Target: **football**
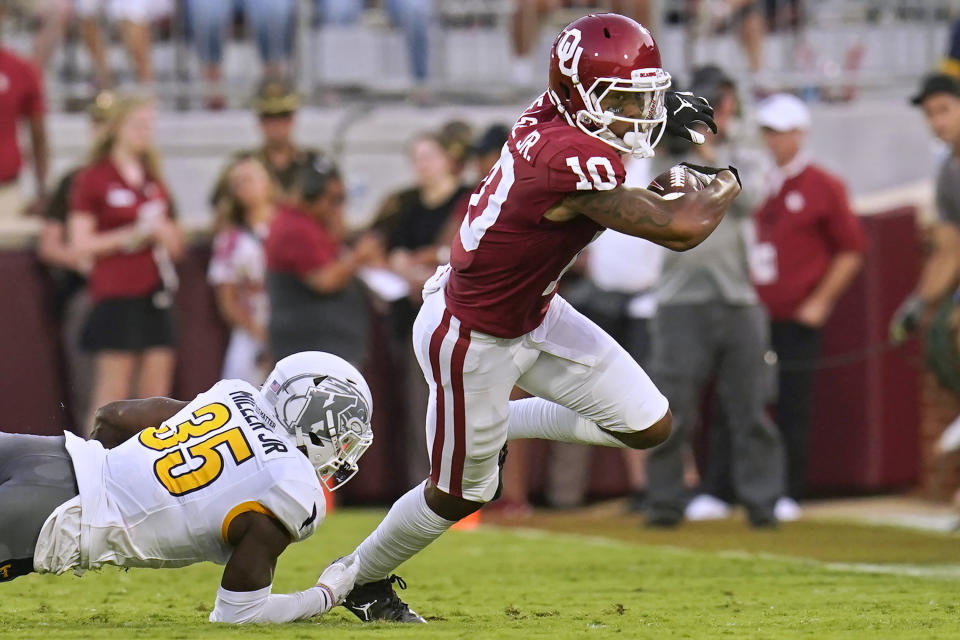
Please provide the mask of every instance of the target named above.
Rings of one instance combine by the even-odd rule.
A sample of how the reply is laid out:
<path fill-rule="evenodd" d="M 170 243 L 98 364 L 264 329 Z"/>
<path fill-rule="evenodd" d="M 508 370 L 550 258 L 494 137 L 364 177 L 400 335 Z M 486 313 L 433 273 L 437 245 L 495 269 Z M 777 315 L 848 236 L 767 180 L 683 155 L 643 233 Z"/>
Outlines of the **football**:
<path fill-rule="evenodd" d="M 665 199 L 675 199 L 686 193 L 694 192 L 703 188 L 706 183 L 703 175 L 682 165 L 678 164 L 659 175 L 649 184 L 647 188 Z"/>

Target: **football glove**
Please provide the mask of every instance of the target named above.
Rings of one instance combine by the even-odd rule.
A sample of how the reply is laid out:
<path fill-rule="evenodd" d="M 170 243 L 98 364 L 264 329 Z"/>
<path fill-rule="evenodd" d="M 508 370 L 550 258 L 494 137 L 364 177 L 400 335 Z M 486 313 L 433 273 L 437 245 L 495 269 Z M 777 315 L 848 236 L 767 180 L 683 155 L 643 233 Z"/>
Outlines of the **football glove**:
<path fill-rule="evenodd" d="M 317 585 L 325 587 L 332 593 L 336 604 L 340 604 L 353 588 L 360 565 L 355 560 L 354 556 L 350 555 L 339 559 L 330 564 L 319 577 Z"/>
<path fill-rule="evenodd" d="M 724 170 L 729 170 L 735 177 L 738 183 L 738 185 L 742 187 L 742 183 L 737 169 L 732 164 L 725 168 L 721 168 L 698 165 L 688 162 L 681 162 L 680 165 L 684 166 L 695 172 L 708 176 L 714 176 Z"/>
<path fill-rule="evenodd" d="M 925 304 L 918 296 L 911 294 L 903 301 L 895 312 L 889 326 L 889 341 L 895 345 L 901 344 L 913 333 L 918 329 L 921 318 L 925 310 Z"/>
<path fill-rule="evenodd" d="M 667 112 L 666 132 L 670 134 L 690 141 L 696 144 L 702 144 L 706 139 L 704 135 L 691 127 L 695 122 L 700 122 L 706 125 L 713 133 L 717 133 L 717 126 L 713 118 L 714 111 L 707 100 L 690 92 L 683 92 L 667 91 L 665 95 L 665 104 Z"/>

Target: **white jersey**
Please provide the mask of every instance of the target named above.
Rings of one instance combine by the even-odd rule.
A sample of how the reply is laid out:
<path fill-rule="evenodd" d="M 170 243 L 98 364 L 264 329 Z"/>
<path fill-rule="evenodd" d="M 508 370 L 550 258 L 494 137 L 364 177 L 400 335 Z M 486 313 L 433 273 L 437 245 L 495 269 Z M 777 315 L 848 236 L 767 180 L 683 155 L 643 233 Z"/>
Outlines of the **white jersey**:
<path fill-rule="evenodd" d="M 314 469 L 281 428 L 275 430 L 258 406 L 258 390 L 239 380 L 225 380 L 203 393 L 159 427 L 146 429 L 114 449 L 104 450 L 99 442 L 82 440 L 67 433 L 67 447 L 76 471 L 80 506 L 80 569 L 95 569 L 106 563 L 129 567 L 179 567 L 204 560 L 224 564 L 233 552 L 225 537 L 231 520 L 247 510 L 273 515 L 297 541 L 311 536 L 325 516 L 325 497 Z M 71 567 L 53 567 L 59 572 Z"/>

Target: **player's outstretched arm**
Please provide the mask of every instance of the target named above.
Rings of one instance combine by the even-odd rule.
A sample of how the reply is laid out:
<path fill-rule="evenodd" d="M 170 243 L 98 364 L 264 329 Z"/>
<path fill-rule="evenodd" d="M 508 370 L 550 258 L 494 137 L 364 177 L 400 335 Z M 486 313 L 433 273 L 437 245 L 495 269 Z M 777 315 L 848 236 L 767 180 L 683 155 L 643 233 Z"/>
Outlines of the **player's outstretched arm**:
<path fill-rule="evenodd" d="M 125 400 L 111 402 L 97 409 L 94 418 L 94 423 L 91 438 L 100 441 L 106 449 L 117 446 L 145 428 L 158 426 L 181 410 L 189 402 L 163 397 L 154 397 L 145 399 Z"/>
<path fill-rule="evenodd" d="M 358 567 L 346 559 L 331 564 L 324 572 L 315 586 L 307 590 L 291 594 L 270 594 L 277 559 L 290 542 L 290 535 L 275 518 L 256 512 L 247 512 L 236 517 L 230 525 L 227 533 L 228 541 L 236 547 L 225 568 L 214 609 L 209 618 L 211 622 L 237 623 L 281 623 L 308 618 L 325 612 L 340 603 L 353 587 Z"/>
<path fill-rule="evenodd" d="M 728 170 L 721 170 L 710 184 L 700 190 L 672 200 L 667 200 L 646 189 L 633 189 L 621 185 L 606 191 L 593 191 L 573 194 L 564 201 L 564 206 L 593 220 L 604 227 L 645 239 L 673 250 L 680 251 L 691 249 L 708 237 L 720 222 L 727 207 L 740 191 L 739 183 L 734 173 Z"/>

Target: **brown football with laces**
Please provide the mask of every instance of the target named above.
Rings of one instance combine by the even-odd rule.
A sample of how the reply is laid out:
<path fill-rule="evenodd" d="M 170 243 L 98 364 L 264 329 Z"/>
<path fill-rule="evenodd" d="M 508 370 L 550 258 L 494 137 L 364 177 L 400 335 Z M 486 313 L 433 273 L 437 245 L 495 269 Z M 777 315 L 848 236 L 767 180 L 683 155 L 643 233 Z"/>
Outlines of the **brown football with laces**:
<path fill-rule="evenodd" d="M 651 181 L 647 188 L 665 199 L 675 199 L 687 193 L 698 191 L 704 187 L 710 178 L 683 165 L 678 164 L 663 172 Z"/>

